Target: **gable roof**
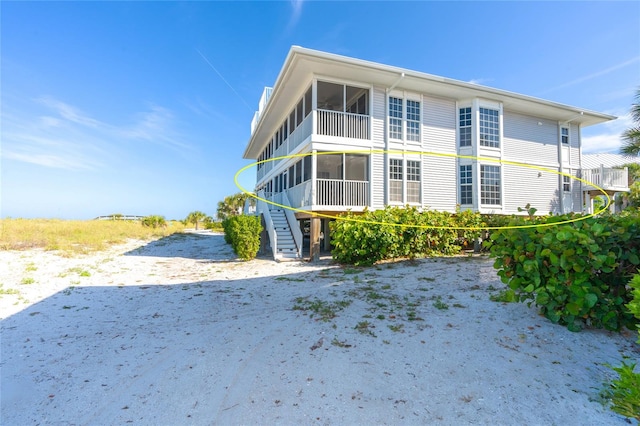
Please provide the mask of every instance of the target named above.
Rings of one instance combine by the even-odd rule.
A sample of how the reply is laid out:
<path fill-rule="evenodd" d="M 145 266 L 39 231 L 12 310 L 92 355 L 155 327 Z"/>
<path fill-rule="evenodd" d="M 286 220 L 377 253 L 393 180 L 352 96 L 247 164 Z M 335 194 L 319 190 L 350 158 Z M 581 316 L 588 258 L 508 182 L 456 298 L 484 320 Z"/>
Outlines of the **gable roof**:
<path fill-rule="evenodd" d="M 436 96 L 461 100 L 473 98 L 484 98 L 502 102 L 506 109 L 538 117 L 586 126 L 602 123 L 617 118 L 613 116 L 503 90 L 397 67 L 296 46 L 292 46 L 274 85 L 271 96 L 249 141 L 243 158 L 256 158 L 263 148 L 264 142 L 274 132 L 289 111 L 283 108 L 291 108 L 290 101 L 293 96 L 298 97 L 302 91 L 306 89 L 314 75 L 338 76 L 345 80 L 366 82 L 378 87 L 391 88 L 430 94 Z"/>

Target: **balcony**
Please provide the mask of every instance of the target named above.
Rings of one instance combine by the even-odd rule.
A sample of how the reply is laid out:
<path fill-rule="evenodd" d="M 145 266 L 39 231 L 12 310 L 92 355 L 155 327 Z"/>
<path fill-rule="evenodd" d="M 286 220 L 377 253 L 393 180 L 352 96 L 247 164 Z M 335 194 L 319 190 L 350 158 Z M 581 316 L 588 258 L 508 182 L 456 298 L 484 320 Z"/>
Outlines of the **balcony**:
<path fill-rule="evenodd" d="M 370 138 L 370 116 L 365 115 L 324 110 L 316 110 L 317 122 L 316 131 L 318 135 L 322 135 L 340 137 L 369 140 Z"/>
<path fill-rule="evenodd" d="M 333 179 L 316 179 L 316 206 L 333 207 L 339 206 L 343 208 L 364 207 L 369 205 L 369 182 L 365 181 L 331 180 Z"/>
<path fill-rule="evenodd" d="M 333 180 L 334 179 L 316 179 L 316 187 L 315 200 L 312 191 L 312 181 L 307 181 L 286 190 L 288 201 L 290 206 L 297 209 L 313 208 L 315 210 L 321 209 L 343 211 L 348 209 L 355 210 L 360 210 L 369 205 L 369 182 L 365 181 Z M 284 201 L 283 193 L 265 193 L 266 200 L 283 205 Z"/>
<path fill-rule="evenodd" d="M 597 190 L 596 186 L 601 188 L 606 191 L 615 192 L 624 192 L 629 191 L 628 171 L 626 167 L 621 169 L 600 167 L 601 168 L 582 170 L 582 179 L 590 183 L 585 184 L 584 190 L 587 191 Z"/>

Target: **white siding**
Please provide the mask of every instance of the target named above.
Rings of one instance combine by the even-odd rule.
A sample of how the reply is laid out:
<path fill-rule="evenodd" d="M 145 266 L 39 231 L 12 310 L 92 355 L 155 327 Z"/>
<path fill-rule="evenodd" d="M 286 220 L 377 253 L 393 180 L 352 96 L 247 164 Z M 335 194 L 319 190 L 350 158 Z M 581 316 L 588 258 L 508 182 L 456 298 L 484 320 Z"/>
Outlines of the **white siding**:
<path fill-rule="evenodd" d="M 372 201 L 372 209 L 379 209 L 384 207 L 384 196 L 385 174 L 385 155 L 379 154 L 373 154 L 371 160 L 371 183 L 373 192 Z"/>
<path fill-rule="evenodd" d="M 576 168 L 580 168 L 580 148 L 581 144 L 580 135 L 580 129 L 579 125 L 570 125 L 570 149 L 571 163 L 572 167 Z"/>
<path fill-rule="evenodd" d="M 423 207 L 435 210 L 442 210 L 451 212 L 455 212 L 457 201 L 457 160 L 453 157 L 437 157 L 424 155 L 423 157 Z"/>
<path fill-rule="evenodd" d="M 373 147 L 376 149 L 384 149 L 384 143 L 385 139 L 384 135 L 385 129 L 385 100 L 386 98 L 384 89 L 374 88 L 372 97 L 373 101 L 372 113 L 371 117 L 372 121 L 372 135 Z"/>
<path fill-rule="evenodd" d="M 524 207 L 528 204 L 537 209 L 537 214 L 546 214 L 551 211 L 556 212 L 560 212 L 559 187 L 560 177 L 556 173 L 546 172 L 526 167 L 503 164 L 503 205 L 505 214 L 511 214 L 518 213 L 518 207 Z"/>
<path fill-rule="evenodd" d="M 456 101 L 424 96 L 424 100 L 422 138 L 424 151 L 447 152 L 456 153 Z M 428 157 L 425 161 L 429 161 Z"/>
<path fill-rule="evenodd" d="M 373 149 L 380 150 L 385 150 L 385 131 L 386 127 L 385 122 L 385 101 L 386 103 L 385 89 L 374 87 L 372 96 L 373 104 L 371 113 L 372 123 L 372 137 Z M 372 155 L 371 164 L 371 171 L 372 199 L 371 201 L 373 209 L 379 209 L 384 207 L 385 163 L 385 156 L 381 154 Z"/>
<path fill-rule="evenodd" d="M 558 164 L 558 129 L 557 122 L 546 120 L 505 111 L 503 117 L 503 151 L 504 159 L 532 164 L 553 166 Z"/>

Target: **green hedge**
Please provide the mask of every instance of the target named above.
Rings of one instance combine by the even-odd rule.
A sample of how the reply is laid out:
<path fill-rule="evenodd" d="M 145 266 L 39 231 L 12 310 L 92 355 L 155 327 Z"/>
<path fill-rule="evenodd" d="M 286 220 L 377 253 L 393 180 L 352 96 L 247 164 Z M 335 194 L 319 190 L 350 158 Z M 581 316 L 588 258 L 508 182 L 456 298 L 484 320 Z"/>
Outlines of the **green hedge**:
<path fill-rule="evenodd" d="M 640 262 L 640 214 L 636 209 L 616 215 L 604 215 L 566 224 L 516 229 L 504 229 L 492 231 L 490 240 L 485 242 L 495 260 L 494 265 L 503 282 L 516 292 L 520 301 L 528 301 L 538 306 L 543 314 L 553 322 L 565 325 L 572 331 L 577 331 L 585 325 L 619 331 L 623 326 L 632 327 L 636 321 L 626 305 L 632 300 L 631 291 L 627 285 L 632 275 L 637 272 Z M 511 225 L 554 223 L 579 218 L 576 214 L 532 219 L 513 218 Z"/>
<path fill-rule="evenodd" d="M 225 241 L 231 245 L 238 257 L 244 260 L 250 260 L 255 258 L 260 247 L 260 235 L 262 228 L 260 217 L 258 216 L 238 215 L 240 216 L 232 216 L 224 220 L 222 224 L 225 234 Z"/>
<path fill-rule="evenodd" d="M 467 211 L 457 214 L 434 211 L 419 212 L 415 207 L 388 207 L 382 210 L 367 211 L 363 214 L 346 213 L 339 216 L 336 221 L 331 222 L 331 241 L 333 245 L 332 255 L 335 260 L 341 263 L 359 265 L 371 265 L 380 260 L 399 258 L 411 258 L 435 255 L 451 255 L 459 253 L 462 247 L 472 246 L 474 239 L 478 237 L 480 231 L 468 229 L 470 227 L 480 228 L 482 224 L 481 215 Z M 432 227 L 442 227 L 448 229 L 436 229 Z"/>

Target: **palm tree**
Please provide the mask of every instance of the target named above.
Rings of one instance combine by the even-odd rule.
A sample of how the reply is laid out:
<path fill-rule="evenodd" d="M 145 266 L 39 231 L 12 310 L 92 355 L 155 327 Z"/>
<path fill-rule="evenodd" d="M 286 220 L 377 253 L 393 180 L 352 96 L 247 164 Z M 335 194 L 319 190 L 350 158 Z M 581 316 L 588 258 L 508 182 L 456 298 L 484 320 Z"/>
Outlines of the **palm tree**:
<path fill-rule="evenodd" d="M 206 214 L 200 211 L 195 211 L 190 213 L 189 213 L 186 219 L 185 218 L 185 222 L 189 223 L 193 223 L 195 225 L 195 229 L 198 230 L 198 223 L 204 220 L 207 216 Z"/>
<path fill-rule="evenodd" d="M 245 193 L 238 193 L 225 197 L 223 201 L 218 202 L 217 213 L 218 219 L 223 220 L 229 217 L 242 214 L 245 202 L 249 195 Z"/>
<path fill-rule="evenodd" d="M 631 116 L 634 122 L 634 126 L 628 129 L 622 134 L 623 144 L 621 148 L 621 153 L 628 156 L 640 156 L 640 89 L 637 90 L 635 97 L 635 102 L 631 108 Z"/>

